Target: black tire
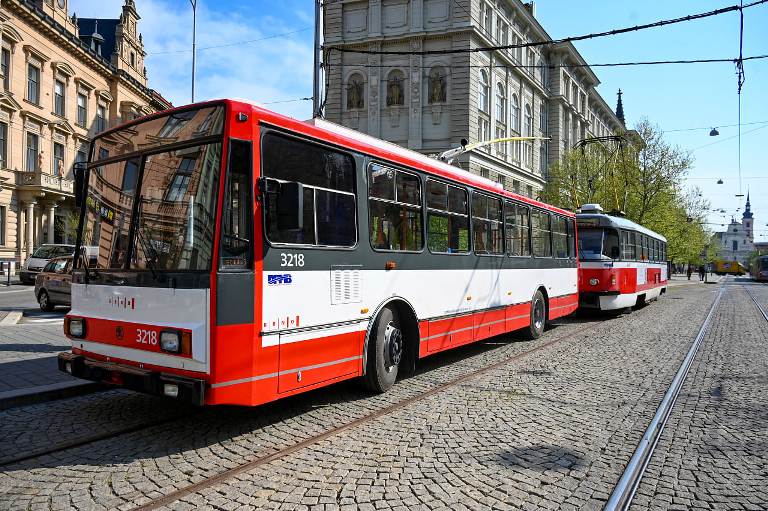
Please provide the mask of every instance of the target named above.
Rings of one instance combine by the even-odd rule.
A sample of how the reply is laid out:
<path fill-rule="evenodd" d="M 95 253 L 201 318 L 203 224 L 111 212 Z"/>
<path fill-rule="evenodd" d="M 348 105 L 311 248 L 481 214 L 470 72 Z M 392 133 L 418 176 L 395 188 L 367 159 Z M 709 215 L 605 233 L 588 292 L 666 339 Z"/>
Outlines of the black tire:
<path fill-rule="evenodd" d="M 380 312 L 371 330 L 367 350 L 367 362 L 366 373 L 363 379 L 364 385 L 373 392 L 382 393 L 392 387 L 396 380 L 400 363 L 404 350 L 404 341 L 398 315 L 394 309 L 385 306 Z"/>
<path fill-rule="evenodd" d="M 45 290 L 41 290 L 38 296 L 38 303 L 41 310 L 45 312 L 49 312 L 54 311 L 55 305 L 50 302 L 50 299 L 48 294 Z"/>
<path fill-rule="evenodd" d="M 543 295 L 540 290 L 537 290 L 534 295 L 531 302 L 530 319 L 529 327 L 525 331 L 525 337 L 531 340 L 539 338 L 542 334 L 546 326 L 547 310 L 547 305 Z"/>

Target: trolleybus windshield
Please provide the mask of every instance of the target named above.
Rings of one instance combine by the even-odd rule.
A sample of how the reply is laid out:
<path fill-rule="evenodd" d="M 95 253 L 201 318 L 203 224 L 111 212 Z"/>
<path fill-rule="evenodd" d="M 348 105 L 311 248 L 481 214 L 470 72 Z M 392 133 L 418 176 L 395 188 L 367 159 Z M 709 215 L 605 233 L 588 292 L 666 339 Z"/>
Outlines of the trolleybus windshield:
<path fill-rule="evenodd" d="M 82 245 L 98 246 L 97 270 L 147 270 L 153 273 L 167 271 L 209 270 L 212 262 L 216 204 L 222 155 L 223 106 L 214 106 L 173 113 L 108 133 L 94 140 L 89 165 L 88 191 L 83 210 L 84 215 Z"/>

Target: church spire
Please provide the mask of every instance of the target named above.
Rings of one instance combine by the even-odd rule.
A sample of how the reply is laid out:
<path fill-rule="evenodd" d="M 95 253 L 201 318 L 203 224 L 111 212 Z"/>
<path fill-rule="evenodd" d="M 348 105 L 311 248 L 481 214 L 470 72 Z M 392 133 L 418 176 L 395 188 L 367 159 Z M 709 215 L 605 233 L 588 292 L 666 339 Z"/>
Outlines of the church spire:
<path fill-rule="evenodd" d="M 744 213 L 743 214 L 743 218 L 745 219 L 749 219 L 753 218 L 753 215 L 751 211 L 751 208 L 749 196 L 749 190 L 748 192 L 745 207 Z"/>
<path fill-rule="evenodd" d="M 623 106 L 622 99 L 622 92 L 620 88 L 618 91 L 618 100 L 616 110 L 616 114 L 617 118 L 621 121 L 622 124 L 625 124 L 625 119 Z"/>

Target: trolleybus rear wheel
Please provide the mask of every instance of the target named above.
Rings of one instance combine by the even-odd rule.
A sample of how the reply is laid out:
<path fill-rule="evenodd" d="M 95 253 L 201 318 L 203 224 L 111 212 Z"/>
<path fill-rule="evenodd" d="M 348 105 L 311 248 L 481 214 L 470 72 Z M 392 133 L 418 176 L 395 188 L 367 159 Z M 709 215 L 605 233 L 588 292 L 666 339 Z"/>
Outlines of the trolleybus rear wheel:
<path fill-rule="evenodd" d="M 530 319 L 530 323 L 528 328 L 526 331 L 526 336 L 530 339 L 536 339 L 540 337 L 543 332 L 546 325 L 546 319 L 547 315 L 546 306 L 546 302 L 543 295 L 540 290 L 537 290 L 531 302 Z"/>
<path fill-rule="evenodd" d="M 388 307 L 384 307 L 379 314 L 371 330 L 367 350 L 367 366 L 364 381 L 365 386 L 374 392 L 383 392 L 389 389 L 394 384 L 398 374 L 399 364 L 403 354 L 404 342 L 400 321 L 396 311 Z"/>

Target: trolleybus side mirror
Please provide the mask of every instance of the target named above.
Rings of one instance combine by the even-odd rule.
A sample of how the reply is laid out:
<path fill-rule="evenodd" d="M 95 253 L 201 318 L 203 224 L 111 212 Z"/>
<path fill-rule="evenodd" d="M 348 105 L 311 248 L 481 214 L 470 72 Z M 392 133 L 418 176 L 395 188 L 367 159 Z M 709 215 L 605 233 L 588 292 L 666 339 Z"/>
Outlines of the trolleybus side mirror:
<path fill-rule="evenodd" d="M 85 168 L 84 164 L 80 163 L 76 163 L 73 168 L 74 180 L 74 187 L 75 203 L 78 208 L 82 205 L 85 195 Z"/>
<path fill-rule="evenodd" d="M 304 210 L 303 198 L 304 197 L 302 184 L 297 182 L 285 182 L 280 184 L 280 189 L 277 198 L 277 224 L 279 230 L 294 231 L 298 231 L 303 230 Z"/>

